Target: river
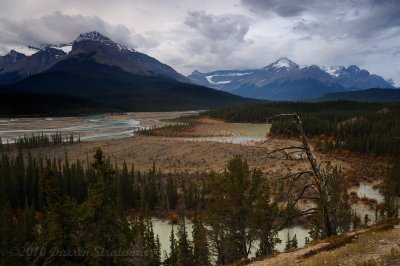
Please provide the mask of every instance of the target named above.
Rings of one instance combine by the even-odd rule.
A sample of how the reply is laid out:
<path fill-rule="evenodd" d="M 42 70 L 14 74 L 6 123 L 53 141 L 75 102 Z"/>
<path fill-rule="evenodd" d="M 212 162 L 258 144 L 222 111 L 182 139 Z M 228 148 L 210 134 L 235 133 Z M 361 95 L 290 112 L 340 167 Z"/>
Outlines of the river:
<path fill-rule="evenodd" d="M 170 238 L 169 240 L 171 234 L 172 226 L 169 221 L 153 218 L 152 221 L 154 233 L 159 236 L 160 242 L 161 244 L 162 256 L 170 252 Z M 298 226 L 288 228 L 284 229 L 278 232 L 278 236 L 282 242 L 276 245 L 276 249 L 281 252 L 285 250 L 285 248 L 288 232 L 291 238 L 296 234 L 298 242 L 298 247 L 303 247 L 305 244 L 305 237 L 309 237 L 308 230 Z M 189 237 L 190 240 L 192 240 L 192 236 L 191 233 L 193 228 L 193 224 L 188 220 L 186 220 L 187 224 L 186 224 Z M 254 252 L 257 250 L 254 247 L 251 254 L 251 257 L 254 256 Z M 177 227 L 178 226 L 174 225 L 175 236 L 177 237 L 176 233 L 177 231 Z"/>

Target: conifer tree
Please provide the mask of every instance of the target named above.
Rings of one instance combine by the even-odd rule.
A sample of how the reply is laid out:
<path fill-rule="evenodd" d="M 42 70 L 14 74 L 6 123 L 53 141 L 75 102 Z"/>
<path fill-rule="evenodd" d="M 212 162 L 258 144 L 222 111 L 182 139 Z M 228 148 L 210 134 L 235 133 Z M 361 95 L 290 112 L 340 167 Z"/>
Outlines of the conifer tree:
<path fill-rule="evenodd" d="M 198 213 L 194 216 L 193 223 L 193 229 L 192 233 L 193 241 L 193 259 L 194 265 L 198 265 L 205 266 L 210 265 L 210 261 L 209 248 L 207 236 L 207 230 L 205 226 L 204 225 L 202 217 L 200 213 Z"/>
<path fill-rule="evenodd" d="M 389 219 L 391 218 L 398 217 L 398 203 L 396 199 L 399 194 L 400 190 L 400 159 L 397 159 L 394 164 L 392 168 L 391 173 L 385 178 L 384 183 L 385 184 L 383 193 L 384 199 L 383 206 L 385 214 L 385 217 Z"/>
<path fill-rule="evenodd" d="M 10 251 L 16 244 L 14 236 L 15 236 L 16 231 L 13 225 L 13 215 L 11 205 L 9 202 L 1 206 L 0 221 L 0 265 L 11 265 L 17 262 L 18 258 L 11 256 Z"/>
<path fill-rule="evenodd" d="M 174 226 L 172 223 L 171 228 L 171 232 L 169 240 L 170 240 L 170 252 L 164 262 L 164 265 L 169 266 L 173 266 L 177 265 L 178 260 L 177 247 L 176 239 L 175 238 Z"/>
<path fill-rule="evenodd" d="M 52 256 L 50 250 L 77 250 L 76 244 L 73 231 L 77 228 L 74 220 L 76 211 L 76 207 L 75 203 L 65 196 L 61 196 L 60 188 L 57 185 L 55 175 L 51 169 L 47 169 L 45 180 L 45 212 L 43 221 L 41 225 L 41 231 L 38 239 L 39 245 L 45 248 L 46 252 L 40 259 L 43 264 L 48 265 L 57 264 L 62 265 L 72 261 L 79 260 L 79 258 L 72 257 Z"/>
<path fill-rule="evenodd" d="M 273 249 L 276 242 L 276 231 L 273 225 L 274 216 L 276 213 L 273 206 L 270 201 L 269 194 L 268 181 L 262 177 L 262 172 L 258 168 L 250 171 L 247 162 L 236 156 L 228 162 L 227 169 L 224 173 L 212 176 L 209 187 L 210 191 L 210 195 L 207 221 L 212 230 L 211 235 L 211 242 L 213 249 L 217 251 L 217 263 L 224 264 L 248 257 L 251 248 L 256 240 L 262 241 L 262 248 L 260 254 L 266 253 Z"/>
<path fill-rule="evenodd" d="M 194 265 L 193 255 L 193 251 L 191 243 L 188 238 L 188 234 L 186 226 L 186 221 L 184 215 L 182 215 L 182 217 L 178 223 L 178 228 L 177 233 L 178 237 L 177 244 L 177 265 L 182 266 L 189 266 Z"/>

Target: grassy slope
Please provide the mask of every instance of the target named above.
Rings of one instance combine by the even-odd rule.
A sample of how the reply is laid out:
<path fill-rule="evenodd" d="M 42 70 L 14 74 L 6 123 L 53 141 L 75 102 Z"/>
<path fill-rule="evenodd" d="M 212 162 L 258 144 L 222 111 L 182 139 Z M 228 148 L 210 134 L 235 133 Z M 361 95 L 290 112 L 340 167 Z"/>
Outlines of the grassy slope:
<path fill-rule="evenodd" d="M 367 266 L 382 265 L 400 265 L 400 226 L 390 223 L 378 225 L 366 230 L 362 230 L 348 233 L 322 241 L 311 243 L 305 247 L 291 252 L 285 252 L 269 258 L 248 264 L 254 266 L 272 265 L 276 266 L 291 265 L 308 265 L 312 266 L 323 265 L 363 265 Z"/>

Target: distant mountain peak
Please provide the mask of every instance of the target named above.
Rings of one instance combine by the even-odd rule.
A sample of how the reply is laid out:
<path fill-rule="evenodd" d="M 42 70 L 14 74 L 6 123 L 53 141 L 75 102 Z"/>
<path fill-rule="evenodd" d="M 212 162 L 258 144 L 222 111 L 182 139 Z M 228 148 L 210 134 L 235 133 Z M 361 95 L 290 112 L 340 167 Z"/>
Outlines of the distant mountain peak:
<path fill-rule="evenodd" d="M 265 69 L 269 68 L 280 69 L 291 70 L 300 68 L 298 67 L 300 66 L 286 57 L 281 57 L 276 61 L 264 68 Z"/>
<path fill-rule="evenodd" d="M 93 31 L 89 32 L 80 34 L 78 38 L 74 41 L 77 42 L 85 40 L 93 41 L 108 42 L 112 42 L 109 38 L 96 31 Z"/>
<path fill-rule="evenodd" d="M 323 67 L 322 69 L 327 73 L 334 77 L 338 77 L 345 68 L 344 66 L 331 66 L 327 67 Z"/>
<path fill-rule="evenodd" d="M 360 68 L 358 66 L 354 65 L 350 65 L 347 69 L 348 71 L 359 72 L 360 70 Z"/>
<path fill-rule="evenodd" d="M 79 43 L 88 41 L 97 43 L 101 45 L 101 46 L 112 47 L 120 51 L 124 52 L 128 51 L 133 52 L 135 52 L 135 50 L 131 48 L 128 48 L 120 44 L 115 42 L 109 38 L 96 31 L 90 31 L 92 32 L 83 33 L 79 35 L 79 37 L 71 44 L 79 44 Z"/>
<path fill-rule="evenodd" d="M 13 49 L 11 49 L 9 53 L 7 54 L 12 56 L 17 55 L 25 55 L 21 53 L 16 51 Z"/>
<path fill-rule="evenodd" d="M 203 73 L 199 72 L 201 71 L 195 70 L 194 70 L 191 75 L 203 75 Z"/>

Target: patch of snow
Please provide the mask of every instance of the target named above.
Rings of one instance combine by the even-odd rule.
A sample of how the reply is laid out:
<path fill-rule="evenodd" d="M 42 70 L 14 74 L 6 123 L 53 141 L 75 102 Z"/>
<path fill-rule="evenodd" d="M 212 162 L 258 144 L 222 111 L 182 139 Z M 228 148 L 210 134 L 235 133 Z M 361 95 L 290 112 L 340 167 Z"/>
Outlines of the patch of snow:
<path fill-rule="evenodd" d="M 252 72 L 247 72 L 249 73 L 231 73 L 223 75 L 218 75 L 221 76 L 240 76 L 252 74 Z"/>
<path fill-rule="evenodd" d="M 325 72 L 334 77 L 338 77 L 340 74 L 343 68 L 342 66 L 331 66 L 329 67 L 324 67 L 322 68 Z"/>
<path fill-rule="evenodd" d="M 227 84 L 231 82 L 230 80 L 225 81 L 221 81 L 215 82 L 212 80 L 213 77 L 218 76 L 225 76 L 223 75 L 209 75 L 207 76 L 206 77 L 207 81 L 212 84 L 216 85 L 217 84 Z"/>
<path fill-rule="evenodd" d="M 80 34 L 79 37 L 73 42 L 88 41 L 86 40 L 92 41 L 99 42 L 103 44 L 103 45 L 116 47 L 119 51 L 128 51 L 135 52 L 135 50 L 130 48 L 128 48 L 120 44 L 116 43 L 107 37 L 99 33 L 100 32 L 92 31 L 94 32 L 83 33 L 85 34 Z"/>
<path fill-rule="evenodd" d="M 299 69 L 299 65 L 298 65 L 292 61 L 287 58 L 280 58 L 275 62 L 261 69 L 265 69 L 266 70 L 271 68 L 279 70 L 290 70 Z"/>
<path fill-rule="evenodd" d="M 216 74 L 205 76 L 209 83 L 214 84 L 226 84 L 232 82 L 230 81 L 222 81 L 216 82 L 212 81 L 212 78 L 215 77 L 232 77 L 248 75 L 254 73 L 252 72 L 246 72 L 244 73 L 232 73 L 220 74 Z M 197 71 L 195 71 L 191 74 L 201 74 L 201 73 Z"/>
<path fill-rule="evenodd" d="M 212 82 L 213 75 L 209 75 L 211 76 L 206 76 L 207 81 L 212 84 L 218 84 L 216 83 L 213 81 Z"/>
<path fill-rule="evenodd" d="M 68 45 L 58 46 L 54 46 L 50 47 L 56 49 L 61 50 L 67 54 L 72 50 L 72 44 L 66 44 Z"/>
<path fill-rule="evenodd" d="M 40 49 L 32 47 L 22 46 L 12 46 L 8 48 L 10 51 L 13 50 L 19 53 L 23 54 L 27 56 L 31 56 L 41 50 Z"/>
<path fill-rule="evenodd" d="M 285 58 L 283 58 L 279 59 L 275 64 L 274 62 L 273 67 L 277 68 L 281 68 L 285 67 L 286 68 L 290 68 L 290 62 L 289 60 Z"/>
<path fill-rule="evenodd" d="M 119 51 L 126 50 L 130 51 L 129 50 L 129 49 L 122 45 L 118 44 L 117 44 Z"/>
<path fill-rule="evenodd" d="M 74 41 L 78 42 L 84 40 L 101 41 L 101 42 L 106 41 L 111 41 L 110 39 L 104 36 L 98 32 L 96 31 L 91 31 L 93 32 L 89 32 L 78 35 L 80 36 Z"/>

